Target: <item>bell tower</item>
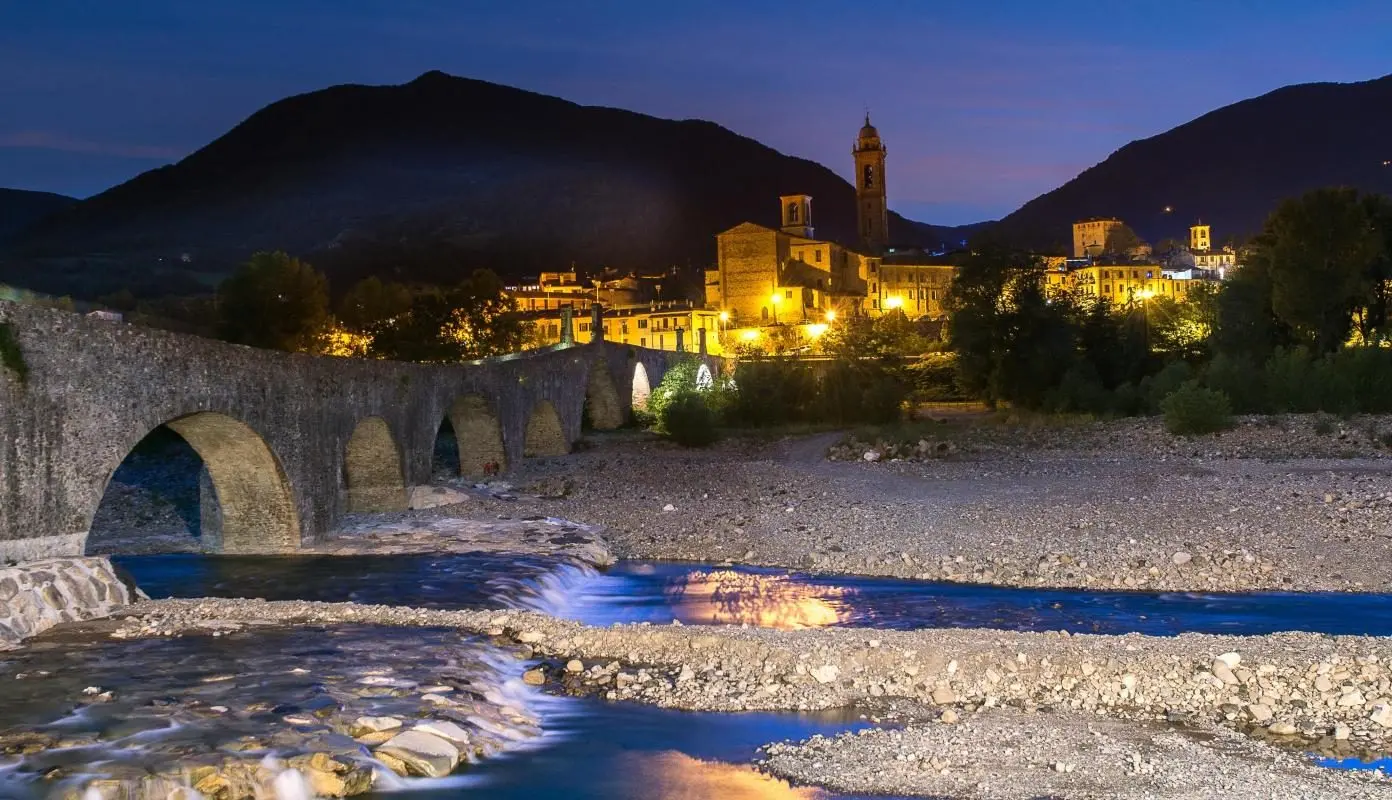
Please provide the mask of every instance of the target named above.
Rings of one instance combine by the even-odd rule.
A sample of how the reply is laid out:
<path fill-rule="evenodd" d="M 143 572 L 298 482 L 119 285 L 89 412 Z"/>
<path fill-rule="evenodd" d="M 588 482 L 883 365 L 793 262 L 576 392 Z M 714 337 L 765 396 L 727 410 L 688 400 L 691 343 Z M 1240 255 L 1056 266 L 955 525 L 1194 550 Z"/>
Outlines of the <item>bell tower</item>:
<path fill-rule="evenodd" d="M 881 254 L 888 245 L 888 218 L 884 168 L 887 150 L 882 143 L 876 129 L 872 126 L 867 112 L 864 125 L 861 129 L 853 151 L 855 162 L 859 237 L 862 248 L 870 254 Z"/>

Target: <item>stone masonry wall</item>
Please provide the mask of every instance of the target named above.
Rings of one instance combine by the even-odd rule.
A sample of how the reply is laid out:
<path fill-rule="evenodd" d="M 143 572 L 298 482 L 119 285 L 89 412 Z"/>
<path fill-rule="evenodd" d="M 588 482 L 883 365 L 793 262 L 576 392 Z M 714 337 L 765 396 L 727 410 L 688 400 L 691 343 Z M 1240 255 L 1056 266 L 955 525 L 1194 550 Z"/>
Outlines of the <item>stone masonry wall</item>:
<path fill-rule="evenodd" d="M 461 365 L 435 366 L 286 354 L 0 301 L 0 323 L 11 327 L 27 374 L 0 365 L 0 562 L 82 555 L 88 529 L 112 473 L 139 440 L 157 426 L 209 411 L 242 424 L 209 427 L 212 444 L 229 453 L 247 452 L 227 438 L 248 429 L 266 443 L 281 479 L 289 488 L 294 526 L 300 542 L 243 541 L 227 549 L 248 552 L 285 550 L 313 541 L 337 522 L 347 509 L 347 444 L 362 419 L 380 416 L 401 452 L 404 486 L 428 483 L 436 430 L 456 400 L 469 396 L 480 397 L 497 421 L 509 466 L 522 460 L 529 416 L 543 399 L 554 407 L 567 443 L 579 438 L 587 380 L 595 362 L 605 360 L 627 417 L 634 364 L 642 360 L 654 386 L 676 354 L 606 343 L 542 351 Z M 226 480 L 241 480 L 237 470 L 223 470 Z"/>
<path fill-rule="evenodd" d="M 20 567 L 0 568 L 0 650 L 13 648 L 23 640 L 61 623 L 103 617 L 136 600 L 133 588 L 118 578 L 107 558 L 72 558 L 33 562 Z"/>

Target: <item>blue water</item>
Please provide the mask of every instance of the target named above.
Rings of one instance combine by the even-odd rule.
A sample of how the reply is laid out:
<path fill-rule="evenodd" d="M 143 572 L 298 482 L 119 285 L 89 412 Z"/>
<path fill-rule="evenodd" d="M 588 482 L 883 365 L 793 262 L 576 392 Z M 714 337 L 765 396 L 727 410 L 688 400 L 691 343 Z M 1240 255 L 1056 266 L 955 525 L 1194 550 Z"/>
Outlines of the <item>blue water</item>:
<path fill-rule="evenodd" d="M 1249 635 L 1294 631 L 1357 635 L 1392 635 L 1392 595 L 1340 593 L 1201 593 L 1035 589 L 850 576 L 819 576 L 747 567 L 725 568 L 712 580 L 706 573 L 717 568 L 690 563 L 626 561 L 598 574 L 546 559 L 478 554 L 382 556 L 227 556 L 169 555 L 116 558 L 151 597 L 250 597 L 379 603 L 439 608 L 477 608 L 520 604 L 597 625 L 624 622 L 742 623 L 780 627 L 853 626 L 902 630 L 932 627 L 978 627 L 1029 631 L 1066 630 L 1076 633 L 1173 635 L 1185 632 Z"/>
<path fill-rule="evenodd" d="M 480 763 L 458 784 L 410 793 L 411 800 L 438 800 L 442 798 L 477 798 L 489 800 L 689 800 L 696 798 L 741 800 L 862 800 L 861 796 L 837 795 L 813 789 L 794 789 L 743 766 L 753 759 L 758 747 L 769 742 L 804 739 L 817 734 L 828 735 L 869 726 L 866 722 L 829 714 L 753 713 L 728 714 L 673 711 L 635 704 L 616 704 L 593 700 L 564 699 L 545 714 L 547 734 L 540 749 L 508 754 Z M 874 800 L 894 800 L 880 795 Z"/>
<path fill-rule="evenodd" d="M 1320 766 L 1339 769 L 1367 771 L 1380 770 L 1385 773 L 1392 774 L 1392 758 L 1383 758 L 1370 761 L 1365 761 L 1355 758 L 1334 758 L 1320 757 L 1313 760 Z"/>

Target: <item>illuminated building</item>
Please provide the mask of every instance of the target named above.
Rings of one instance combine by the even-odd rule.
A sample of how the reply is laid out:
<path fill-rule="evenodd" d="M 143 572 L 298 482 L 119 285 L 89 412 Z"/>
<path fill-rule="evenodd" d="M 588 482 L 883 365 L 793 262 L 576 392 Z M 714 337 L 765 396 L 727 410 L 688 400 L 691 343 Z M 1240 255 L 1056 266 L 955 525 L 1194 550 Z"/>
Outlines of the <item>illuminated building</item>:
<path fill-rule="evenodd" d="M 855 163 L 855 181 L 857 197 L 858 230 L 862 249 L 871 254 L 882 254 L 889 244 L 887 197 L 885 178 L 885 164 L 887 149 L 881 141 L 877 129 L 872 126 L 867 112 L 864 125 L 860 130 L 853 152 Z"/>
<path fill-rule="evenodd" d="M 1105 250 L 1107 238 L 1113 230 L 1122 227 L 1124 223 L 1120 219 L 1110 218 L 1093 218 L 1073 223 L 1073 258 L 1095 257 L 1101 255 Z"/>
<path fill-rule="evenodd" d="M 679 349 L 689 352 L 697 352 L 700 344 L 700 331 L 705 331 L 707 353 L 714 355 L 724 354 L 721 334 L 725 326 L 717 311 L 699 308 L 686 301 L 603 307 L 603 338 L 608 341 L 648 348 L 675 351 Z M 522 312 L 523 319 L 531 328 L 530 346 L 546 346 L 560 344 L 562 337 L 562 311 L 557 309 Z M 584 313 L 572 311 L 572 331 L 575 344 L 586 344 L 593 340 L 592 319 L 589 309 L 590 301 Z"/>

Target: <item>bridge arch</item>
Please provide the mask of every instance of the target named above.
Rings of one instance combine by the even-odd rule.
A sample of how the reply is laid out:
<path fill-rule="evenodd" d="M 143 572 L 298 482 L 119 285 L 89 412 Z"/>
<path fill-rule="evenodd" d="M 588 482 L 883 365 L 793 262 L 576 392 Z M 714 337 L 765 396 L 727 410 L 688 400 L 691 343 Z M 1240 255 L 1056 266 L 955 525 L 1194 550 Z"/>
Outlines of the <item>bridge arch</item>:
<path fill-rule="evenodd" d="M 457 398 L 446 414 L 457 440 L 460 474 L 466 476 L 480 476 L 505 469 L 507 462 L 500 423 L 487 401 L 481 395 L 471 394 Z"/>
<path fill-rule="evenodd" d="M 407 504 L 400 450 L 386 421 L 377 415 L 361 419 L 345 447 L 344 474 L 347 491 L 347 507 L 349 512 L 372 512 L 405 510 Z"/>
<path fill-rule="evenodd" d="M 631 407 L 637 411 L 646 411 L 652 389 L 646 368 L 642 362 L 638 361 L 634 367 L 631 386 Z"/>
<path fill-rule="evenodd" d="M 279 460 L 259 433 L 243 422 L 225 414 L 204 410 L 169 420 L 162 425 L 177 434 L 194 450 L 202 461 L 207 480 L 200 479 L 212 493 L 202 502 L 201 548 L 209 552 L 240 553 L 282 552 L 298 549 L 301 545 L 300 523 L 291 485 Z M 115 471 L 113 467 L 103 487 L 108 490 Z M 101 501 L 91 514 L 94 519 Z M 86 539 L 92 538 L 90 525 Z M 91 548 L 88 540 L 83 547 Z"/>
<path fill-rule="evenodd" d="M 598 430 L 612 430 L 621 427 L 624 421 L 624 414 L 618 393 L 606 362 L 602 357 L 593 362 L 587 377 L 586 400 L 591 425 Z"/>
<path fill-rule="evenodd" d="M 524 456 L 558 456 L 567 454 L 570 449 L 560 418 L 550 400 L 542 399 L 536 402 L 531 411 L 526 428 L 524 451 Z"/>

